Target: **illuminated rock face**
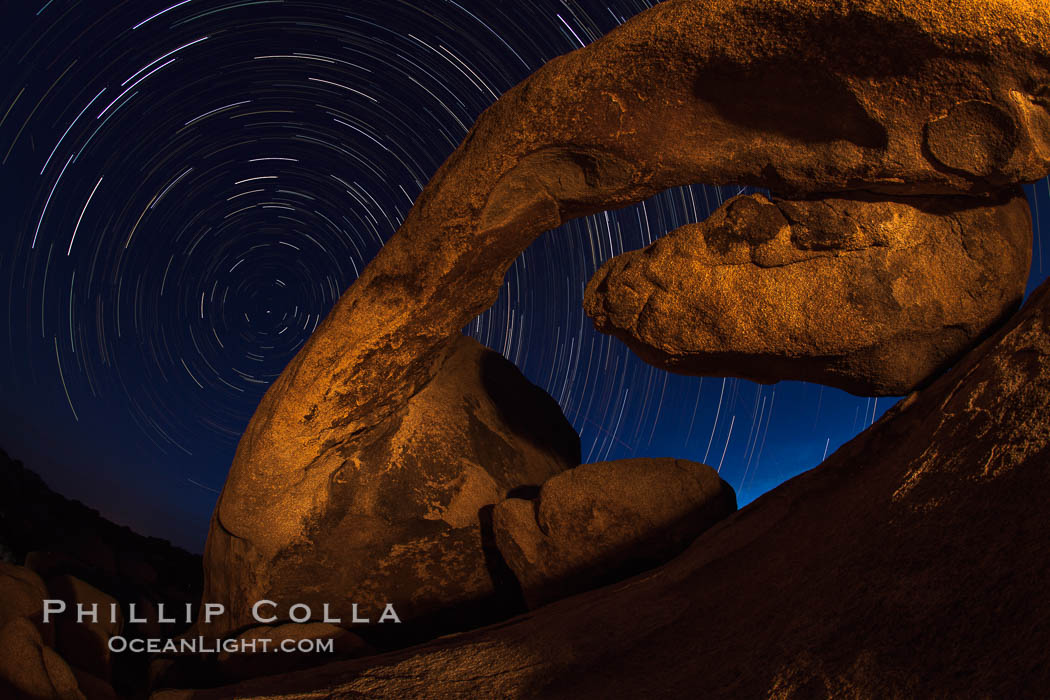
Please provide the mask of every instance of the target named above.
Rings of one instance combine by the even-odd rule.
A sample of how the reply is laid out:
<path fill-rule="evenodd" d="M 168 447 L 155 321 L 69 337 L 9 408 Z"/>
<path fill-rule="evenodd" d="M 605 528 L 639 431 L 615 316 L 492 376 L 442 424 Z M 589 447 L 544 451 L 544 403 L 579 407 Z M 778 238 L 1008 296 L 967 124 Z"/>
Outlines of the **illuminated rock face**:
<path fill-rule="evenodd" d="M 582 465 L 552 477 L 541 487 L 535 501 L 512 497 L 498 504 L 493 511 L 493 534 L 500 553 L 520 583 L 525 599 L 531 608 L 632 575 L 668 561 L 685 549 L 698 535 L 736 510 L 735 492 L 710 466 L 686 460 L 638 458 Z"/>
<path fill-rule="evenodd" d="M 338 567 L 311 567 L 310 595 L 354 597 L 363 590 L 347 590 L 347 566 L 376 571 L 381 560 L 348 546 L 345 533 L 373 529 L 363 494 L 382 500 L 386 481 L 350 477 L 345 465 L 365 459 L 455 351 L 461 329 L 494 301 L 508 265 L 536 236 L 568 219 L 636 202 L 669 187 L 691 183 L 756 185 L 794 196 L 860 190 L 887 196 L 994 194 L 1013 183 L 1041 178 L 1050 170 L 1048 15 L 1035 3 L 929 0 L 790 1 L 786 0 L 671 0 L 646 11 L 588 47 L 551 61 L 488 108 L 422 193 L 401 227 L 335 307 L 264 397 L 243 436 L 214 516 L 205 555 L 207 600 L 243 610 L 245 600 L 288 591 L 302 580 L 294 561 L 306 550 L 343 562 Z M 436 611 L 455 604 L 473 574 L 438 580 L 424 606 Z M 1008 309 L 1017 281 L 1010 275 L 988 285 Z M 453 404 L 426 431 L 463 420 L 462 409 Z M 425 568 L 428 554 L 421 549 L 414 565 Z"/>
<path fill-rule="evenodd" d="M 280 552 L 245 586 L 223 590 L 215 575 L 241 563 L 243 543 L 221 531 L 211 533 L 208 551 L 212 591 L 223 591 L 230 604 L 211 630 L 237 629 L 253 623 L 252 607 L 258 600 L 270 600 L 283 612 L 296 604 L 309 606 L 316 614 L 339 619 L 349 627 L 357 617 L 375 624 L 389 603 L 403 624 L 380 629 L 379 634 L 407 638 L 425 634 L 416 627 L 451 629 L 474 626 L 517 611 L 518 597 L 499 588 L 501 570 L 493 570 L 494 546 L 480 525 L 492 506 L 524 487 L 539 487 L 546 479 L 580 462 L 579 438 L 552 397 L 527 381 L 510 362 L 466 336 L 458 337 L 433 380 L 370 433 L 368 442 L 349 449 L 336 445 L 326 452 L 331 475 L 323 491 L 300 507 L 309 511 L 302 543 Z"/>
<path fill-rule="evenodd" d="M 892 199 L 830 197 L 813 201 L 771 200 L 759 195 L 733 198 L 704 222 L 679 228 L 643 250 L 626 253 L 607 262 L 588 283 L 584 306 L 599 330 L 616 335 L 651 365 L 684 374 L 740 377 L 766 383 L 790 378 L 835 386 L 860 395 L 904 395 L 937 375 L 1018 307 L 1028 276 L 1032 237 L 1029 207 L 1019 187 L 996 198 L 946 197 L 900 197 Z"/>

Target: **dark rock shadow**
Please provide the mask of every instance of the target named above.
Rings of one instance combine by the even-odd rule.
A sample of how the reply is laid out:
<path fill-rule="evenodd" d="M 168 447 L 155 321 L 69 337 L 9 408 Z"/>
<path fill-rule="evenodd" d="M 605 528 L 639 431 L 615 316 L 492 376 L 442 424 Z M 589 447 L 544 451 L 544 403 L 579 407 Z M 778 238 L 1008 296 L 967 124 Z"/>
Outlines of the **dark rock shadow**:
<path fill-rule="evenodd" d="M 729 123 L 756 131 L 782 135 L 793 140 L 811 143 L 847 141 L 866 148 L 884 148 L 888 142 L 887 130 L 868 114 L 846 84 L 826 74 L 807 73 L 802 66 L 790 67 L 778 62 L 770 61 L 745 68 L 731 63 L 714 64 L 704 70 L 695 87 L 696 96 L 708 103 Z"/>
<path fill-rule="evenodd" d="M 559 454 L 568 464 L 577 465 L 581 460 L 579 437 L 563 415 L 555 399 L 542 389 L 525 379 L 514 365 L 496 352 L 485 353 L 481 366 L 482 383 L 497 409 L 501 418 L 513 432 L 541 449 L 550 449 L 552 444 L 556 446 Z"/>

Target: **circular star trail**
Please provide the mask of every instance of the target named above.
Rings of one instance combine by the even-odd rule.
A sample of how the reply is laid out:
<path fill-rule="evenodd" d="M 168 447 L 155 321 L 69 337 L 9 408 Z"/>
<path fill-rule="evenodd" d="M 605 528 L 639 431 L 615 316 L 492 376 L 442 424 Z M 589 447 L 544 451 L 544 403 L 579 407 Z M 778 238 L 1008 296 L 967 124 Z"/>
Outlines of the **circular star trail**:
<path fill-rule="evenodd" d="M 7 293 L 1 386 L 6 398 L 0 446 L 38 470 L 58 490 L 78 497 L 119 521 L 198 549 L 239 437 L 261 397 L 338 298 L 396 229 L 435 170 L 459 143 L 482 110 L 547 60 L 589 43 L 650 5 L 645 2 L 333 2 L 281 0 L 98 2 L 43 0 L 4 9 L 5 76 L 0 87 L 0 166 L 4 195 L 0 280 Z M 574 221 L 538 239 L 512 266 L 497 304 L 464 329 L 514 363 L 556 398 L 581 436 L 585 462 L 636 456 L 678 456 L 711 463 L 738 492 L 742 503 L 813 464 L 876 419 L 891 404 L 797 382 L 765 387 L 734 379 L 677 377 L 646 366 L 617 341 L 596 333 L 582 311 L 583 287 L 596 268 L 609 257 L 640 247 L 686 222 L 699 221 L 740 189 L 693 186 L 663 193 L 639 205 Z M 1050 210 L 1050 190 L 1045 181 L 1027 189 L 1036 209 Z M 1032 284 L 1044 276 L 1039 216 Z"/>

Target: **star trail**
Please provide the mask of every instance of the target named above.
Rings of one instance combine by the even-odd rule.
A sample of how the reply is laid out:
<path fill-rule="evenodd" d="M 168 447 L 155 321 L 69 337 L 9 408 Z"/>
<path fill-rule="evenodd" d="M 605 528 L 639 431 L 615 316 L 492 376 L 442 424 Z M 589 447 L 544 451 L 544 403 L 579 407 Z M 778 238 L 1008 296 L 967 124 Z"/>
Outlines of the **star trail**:
<path fill-rule="evenodd" d="M 397 228 L 425 184 L 488 104 L 550 59 L 589 43 L 650 5 L 636 0 L 600 3 L 535 0 L 512 3 L 428 1 L 343 3 L 312 0 L 81 2 L 53 1 L 4 5 L 4 79 L 0 89 L 0 175 L 3 185 L 0 285 L 6 292 L 0 387 L 5 397 L 0 446 L 41 473 L 53 488 L 141 531 L 199 550 L 238 439 L 262 395 L 339 297 Z M 709 463 L 737 490 L 741 504 L 811 466 L 877 419 L 894 401 L 858 398 L 836 390 L 791 381 L 765 387 L 737 379 L 680 377 L 646 366 L 617 341 L 596 333 L 581 309 L 584 285 L 602 261 L 706 216 L 742 188 L 694 186 L 667 191 L 636 206 L 579 219 L 544 235 L 512 265 L 497 303 L 465 331 L 504 355 L 556 398 L 581 436 L 585 462 L 636 456 L 677 456 Z M 1027 187 L 1037 226 L 1030 288 L 1045 277 L 1041 217 L 1050 210 L 1050 185 L 1045 181 Z"/>

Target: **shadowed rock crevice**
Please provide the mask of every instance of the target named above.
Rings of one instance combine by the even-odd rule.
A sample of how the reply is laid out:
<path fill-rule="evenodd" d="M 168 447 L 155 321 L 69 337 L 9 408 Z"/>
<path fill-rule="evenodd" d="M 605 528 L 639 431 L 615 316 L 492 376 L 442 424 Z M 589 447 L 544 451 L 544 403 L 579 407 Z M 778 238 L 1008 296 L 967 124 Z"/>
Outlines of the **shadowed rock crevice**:
<path fill-rule="evenodd" d="M 493 586 L 500 601 L 500 607 L 507 617 L 524 612 L 527 608 L 521 584 L 499 548 L 494 530 L 493 516 L 496 505 L 489 505 L 482 508 L 478 513 L 482 537 L 482 547 L 484 552 L 486 567 L 493 582 Z"/>
<path fill-rule="evenodd" d="M 537 388 L 533 391 L 520 392 L 521 375 L 515 366 L 496 353 L 486 353 L 481 361 L 481 381 L 503 423 L 519 438 L 539 447 L 553 444 L 554 448 L 562 450 L 558 456 L 565 464 L 579 464 L 582 460 L 578 436 L 573 429 L 562 416 L 560 408 L 555 400 L 545 392 Z M 514 486 L 513 491 L 528 490 L 536 485 L 523 484 Z"/>
<path fill-rule="evenodd" d="M 777 133 L 790 140 L 814 144 L 823 142 L 846 141 L 865 149 L 884 149 L 888 143 L 888 133 L 885 127 L 867 113 L 864 106 L 846 82 L 836 76 L 824 73 L 807 74 L 808 66 L 788 63 L 779 57 L 765 62 L 758 60 L 743 66 L 734 62 L 714 63 L 706 67 L 696 84 L 696 96 L 711 105 L 725 121 L 744 131 L 748 130 L 762 134 Z"/>

